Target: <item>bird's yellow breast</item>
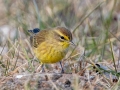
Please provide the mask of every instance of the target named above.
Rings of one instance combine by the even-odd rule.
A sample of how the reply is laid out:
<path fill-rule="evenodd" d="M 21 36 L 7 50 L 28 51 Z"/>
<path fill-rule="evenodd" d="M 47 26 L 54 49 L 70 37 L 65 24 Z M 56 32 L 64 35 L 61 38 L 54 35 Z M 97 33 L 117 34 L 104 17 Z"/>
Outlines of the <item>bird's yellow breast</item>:
<path fill-rule="evenodd" d="M 50 43 L 46 41 L 44 42 L 39 45 L 38 46 L 38 47 L 34 49 L 34 50 L 36 57 L 41 61 L 39 62 L 46 63 L 55 63 L 61 60 L 62 58 L 63 60 L 63 56 L 64 57 L 66 53 L 66 49 L 69 45 L 68 44 L 65 48 L 64 45 L 58 45 L 60 44 L 57 45 L 53 43 L 55 42 L 51 43 Z"/>

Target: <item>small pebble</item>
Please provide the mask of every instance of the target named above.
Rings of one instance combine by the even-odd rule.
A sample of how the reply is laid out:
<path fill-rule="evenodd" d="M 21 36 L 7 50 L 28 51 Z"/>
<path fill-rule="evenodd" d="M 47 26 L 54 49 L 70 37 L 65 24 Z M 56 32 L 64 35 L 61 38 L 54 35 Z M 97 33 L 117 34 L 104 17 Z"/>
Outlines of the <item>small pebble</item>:
<path fill-rule="evenodd" d="M 67 79 L 64 84 L 65 89 L 66 88 L 71 86 L 71 81 L 70 81 Z"/>

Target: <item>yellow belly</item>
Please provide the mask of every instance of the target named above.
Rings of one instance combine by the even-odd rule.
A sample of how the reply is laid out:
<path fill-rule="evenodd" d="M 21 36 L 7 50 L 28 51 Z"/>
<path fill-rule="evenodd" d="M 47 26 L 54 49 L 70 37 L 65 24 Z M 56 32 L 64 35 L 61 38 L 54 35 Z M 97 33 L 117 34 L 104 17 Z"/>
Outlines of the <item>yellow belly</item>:
<path fill-rule="evenodd" d="M 65 51 L 60 49 L 59 47 L 59 45 L 56 49 L 53 44 L 48 45 L 45 41 L 44 43 L 40 44 L 37 48 L 34 49 L 34 52 L 36 56 L 40 61 L 40 62 L 45 63 L 54 63 L 58 62 L 63 59 L 65 55 Z"/>

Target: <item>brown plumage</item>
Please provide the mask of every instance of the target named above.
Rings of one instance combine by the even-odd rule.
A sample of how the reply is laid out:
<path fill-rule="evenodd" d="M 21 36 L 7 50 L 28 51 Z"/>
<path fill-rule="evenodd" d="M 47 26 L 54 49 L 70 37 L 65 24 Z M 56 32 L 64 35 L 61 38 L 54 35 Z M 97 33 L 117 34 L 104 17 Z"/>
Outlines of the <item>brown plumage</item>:
<path fill-rule="evenodd" d="M 30 38 L 31 45 L 36 48 L 37 48 L 37 46 L 43 42 L 44 40 L 45 42 L 45 39 L 49 32 L 48 30 L 42 30 L 36 34 L 33 34 Z"/>
<path fill-rule="evenodd" d="M 69 38 L 70 41 L 72 41 L 72 34 L 71 33 L 67 28 L 63 27 L 57 27 L 54 29 L 58 30 Z"/>

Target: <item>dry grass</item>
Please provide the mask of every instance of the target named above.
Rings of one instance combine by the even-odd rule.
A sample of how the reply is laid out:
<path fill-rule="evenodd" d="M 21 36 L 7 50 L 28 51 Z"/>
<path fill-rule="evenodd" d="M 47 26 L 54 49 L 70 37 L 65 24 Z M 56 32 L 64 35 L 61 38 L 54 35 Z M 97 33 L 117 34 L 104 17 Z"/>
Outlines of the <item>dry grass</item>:
<path fill-rule="evenodd" d="M 120 79 L 119 81 L 120 73 L 120 67 L 119 63 L 120 55 L 120 27 L 120 10 L 119 12 L 120 0 L 11 0 L 0 0 L 0 42 L 0 86 L 1 90 L 107 90 L 105 89 L 112 90 L 120 90 Z M 57 26 L 65 26 L 69 28 L 73 34 L 73 41 L 77 46 L 75 47 L 71 46 L 66 56 L 62 61 L 66 74 L 61 74 L 59 73 L 61 69 L 58 63 L 51 65 L 46 65 L 45 73 L 40 73 L 41 68 L 39 62 L 35 57 L 29 42 L 29 34 L 26 30 L 31 29 L 38 27 L 41 29 L 43 29 Z"/>

